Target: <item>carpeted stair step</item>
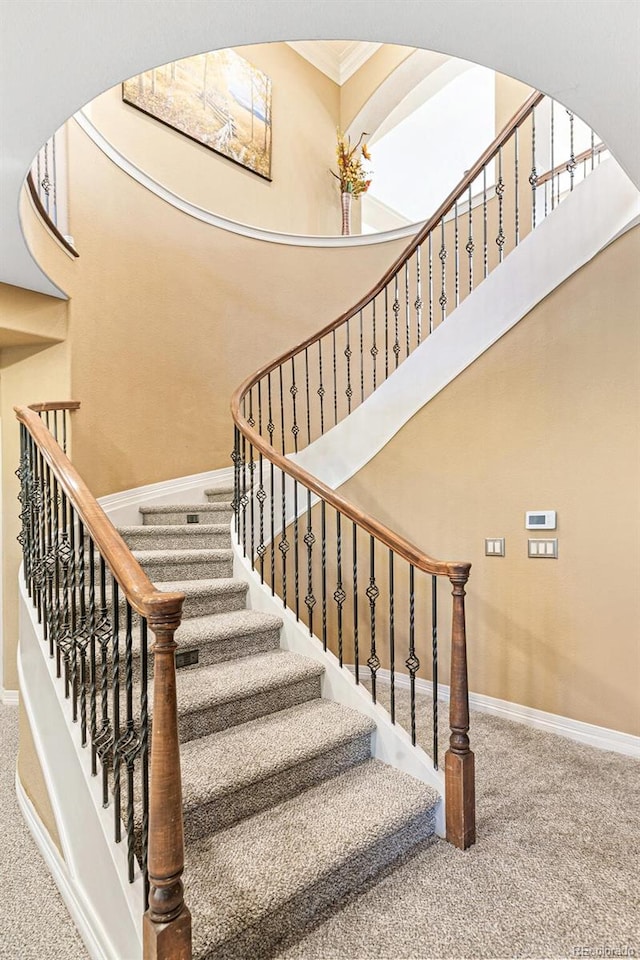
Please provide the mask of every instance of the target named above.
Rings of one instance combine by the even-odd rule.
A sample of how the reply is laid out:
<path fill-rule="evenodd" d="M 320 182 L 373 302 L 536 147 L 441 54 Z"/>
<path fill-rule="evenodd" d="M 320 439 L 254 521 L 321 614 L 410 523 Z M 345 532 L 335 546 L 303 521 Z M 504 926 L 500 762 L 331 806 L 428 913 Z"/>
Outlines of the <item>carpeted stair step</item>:
<path fill-rule="evenodd" d="M 162 592 L 179 592 L 185 595 L 183 610 L 183 622 L 192 617 L 203 617 L 213 614 L 228 613 L 245 609 L 248 585 L 244 580 L 228 577 L 220 577 L 207 579 L 189 580 L 163 581 L 158 584 L 158 589 Z M 120 614 L 121 626 L 125 621 L 125 601 L 120 593 Z M 112 605 L 111 589 L 108 585 L 106 599 L 109 618 Z M 134 613 L 134 624 L 139 622 L 138 615 Z"/>
<path fill-rule="evenodd" d="M 231 549 L 223 550 L 177 550 L 168 549 L 164 550 L 135 550 L 133 554 L 154 584 L 177 580 L 207 580 L 220 577 L 231 578 L 233 573 L 233 555 Z"/>
<path fill-rule="evenodd" d="M 142 517 L 143 525 L 183 525 L 212 524 L 230 522 L 232 515 L 232 510 L 230 504 L 222 502 L 208 503 L 192 504 L 165 504 L 140 506 L 139 511 Z"/>
<path fill-rule="evenodd" d="M 180 741 L 185 742 L 206 736 L 289 708 L 320 697 L 321 678 L 324 668 L 315 661 L 290 652 L 277 650 L 245 658 L 240 664 L 236 660 L 223 662 L 198 669 L 177 672 L 178 717 Z M 139 688 L 134 688 L 134 702 L 140 701 Z M 152 707 L 153 697 L 150 690 L 150 702 Z"/>
<path fill-rule="evenodd" d="M 407 775 L 376 760 L 368 760 L 333 778 L 213 836 L 186 843 L 185 896 L 193 917 L 193 955 L 195 960 L 266 960 L 299 938 L 303 932 L 418 843 L 433 836 L 436 791 Z M 331 956 L 340 956 L 335 944 L 331 945 Z"/>
<path fill-rule="evenodd" d="M 225 549 L 231 548 L 230 524 L 206 523 L 204 524 L 170 525 L 143 525 L 120 527 L 119 532 L 131 550 Z"/>
<path fill-rule="evenodd" d="M 316 699 L 184 744 L 181 750 L 185 835 L 190 839 L 203 837 L 301 792 L 324 779 L 335 776 L 371 756 L 371 735 L 376 725 L 368 718 L 333 701 Z"/>
<path fill-rule="evenodd" d="M 234 482 L 232 480 L 217 483 L 204 491 L 209 502 L 222 502 L 228 504 L 233 500 L 234 492 Z"/>

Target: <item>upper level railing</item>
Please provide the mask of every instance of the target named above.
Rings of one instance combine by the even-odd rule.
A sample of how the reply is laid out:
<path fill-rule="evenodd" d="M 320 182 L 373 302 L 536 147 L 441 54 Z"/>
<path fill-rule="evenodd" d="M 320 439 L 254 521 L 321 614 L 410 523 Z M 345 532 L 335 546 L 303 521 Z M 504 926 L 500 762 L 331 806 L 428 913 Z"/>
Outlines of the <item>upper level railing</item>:
<path fill-rule="evenodd" d="M 63 126 L 40 148 L 27 176 L 26 184 L 36 210 L 51 232 L 68 253 L 77 258 L 79 255 L 73 244 L 73 239 L 69 235 L 69 229 L 65 127 Z"/>
<path fill-rule="evenodd" d="M 393 723 L 399 710 L 398 673 L 408 673 L 408 707 L 404 720 L 413 742 L 430 740 L 434 767 L 439 764 L 439 583 L 448 578 L 454 588 L 450 645 L 450 738 L 445 760 L 447 835 L 457 846 L 466 847 L 475 839 L 473 755 L 470 751 L 464 589 L 471 568 L 468 563 L 437 560 L 345 499 L 289 457 L 338 424 L 369 397 L 489 274 L 599 162 L 602 151 L 593 134 L 569 112 L 537 92 L 532 94 L 374 287 L 351 308 L 327 326 L 256 372 L 240 386 L 233 396 L 236 530 L 239 543 L 262 579 L 341 662 L 353 666 L 357 683 L 365 678 L 375 702 L 384 692 L 378 679 L 389 677 L 387 703 Z M 430 682 L 434 702 L 429 719 L 417 715 L 416 680 Z M 588 151 L 577 151 L 586 136 Z"/>
<path fill-rule="evenodd" d="M 19 469 L 24 580 L 42 626 L 43 637 L 71 705 L 72 720 L 79 725 L 82 746 L 88 747 L 92 775 L 101 777 L 103 806 L 113 808 L 115 843 L 126 839 L 129 882 L 142 875 L 144 886 L 144 957 L 152 958 L 190 957 L 190 917 L 184 902 L 181 876 L 184 864 L 180 763 L 177 720 L 174 634 L 180 623 L 184 594 L 157 591 L 66 456 L 69 413 L 80 406 L 74 401 L 15 408 L 21 431 L 21 453 Z M 153 714 L 151 723 L 148 684 L 153 671 Z M 151 659 L 148 654 L 148 629 L 155 635 Z"/>

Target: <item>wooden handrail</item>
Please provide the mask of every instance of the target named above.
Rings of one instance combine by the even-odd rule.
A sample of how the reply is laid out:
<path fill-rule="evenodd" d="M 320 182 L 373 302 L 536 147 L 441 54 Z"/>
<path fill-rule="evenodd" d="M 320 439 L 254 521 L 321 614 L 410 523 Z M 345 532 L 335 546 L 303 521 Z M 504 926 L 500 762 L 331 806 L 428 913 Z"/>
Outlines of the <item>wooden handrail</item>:
<path fill-rule="evenodd" d="M 92 538 L 132 607 L 142 616 L 149 618 L 162 611 L 167 614 L 180 614 L 185 594 L 162 592 L 155 587 L 133 556 L 129 548 L 95 499 L 69 459 L 59 446 L 36 411 L 75 410 L 81 405 L 77 402 L 56 402 L 14 407 L 17 419 L 25 425 Z"/>
<path fill-rule="evenodd" d="M 26 183 L 32 200 L 40 217 L 50 231 L 64 248 L 68 252 L 75 258 L 79 258 L 79 253 L 69 242 L 60 231 L 47 212 L 41 200 L 34 182 L 31 171 L 27 174 Z"/>
<path fill-rule="evenodd" d="M 191 956 L 191 918 L 183 896 L 184 846 L 179 737 L 178 732 L 175 651 L 177 647 L 175 633 L 181 622 L 184 593 L 164 592 L 154 586 L 38 414 L 42 412 L 77 410 L 80 404 L 71 400 L 14 407 L 17 418 L 25 427 L 96 547 L 131 607 L 146 620 L 154 636 L 153 714 L 152 718 L 148 848 L 149 901 L 143 920 L 143 953 L 145 960 L 188 960 Z"/>
<path fill-rule="evenodd" d="M 595 156 L 607 150 L 606 145 L 602 142 L 591 148 L 586 149 L 574 158 L 574 162 L 576 167 L 580 164 L 589 159 L 592 155 Z M 547 182 L 557 175 L 569 172 L 566 164 L 570 161 L 566 161 L 536 178 L 536 187 Z"/>

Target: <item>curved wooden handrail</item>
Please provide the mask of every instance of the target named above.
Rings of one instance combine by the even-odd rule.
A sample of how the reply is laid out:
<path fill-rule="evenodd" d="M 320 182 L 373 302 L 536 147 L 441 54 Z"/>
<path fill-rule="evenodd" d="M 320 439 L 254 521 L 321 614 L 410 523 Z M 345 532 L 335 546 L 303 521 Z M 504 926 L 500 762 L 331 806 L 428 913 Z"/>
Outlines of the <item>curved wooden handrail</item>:
<path fill-rule="evenodd" d="M 297 464 L 278 452 L 251 427 L 241 412 L 242 400 L 259 381 L 356 315 L 381 293 L 410 257 L 454 206 L 459 197 L 465 193 L 514 132 L 528 117 L 545 95 L 537 90 L 524 103 L 431 217 L 370 291 L 365 294 L 357 303 L 319 331 L 265 365 L 246 379 L 234 392 L 231 402 L 231 411 L 234 422 L 251 445 L 282 471 L 309 489 L 345 516 L 379 540 L 418 569 L 430 574 L 452 576 L 468 575 L 471 563 L 457 561 L 440 561 L 426 554 L 415 545 L 356 507 Z"/>
<path fill-rule="evenodd" d="M 570 161 L 566 161 L 556 166 L 552 169 L 538 176 L 536 180 L 536 187 L 552 180 L 555 176 L 568 172 L 567 163 Z M 608 149 L 602 141 L 592 148 L 588 148 L 576 156 L 573 161 L 576 167 L 592 156 L 596 156 Z"/>
<path fill-rule="evenodd" d="M 184 594 L 163 592 L 156 588 L 142 569 L 125 542 L 96 500 L 68 458 L 63 452 L 36 411 L 77 410 L 80 404 L 74 401 L 64 401 L 59 403 L 46 403 L 14 407 L 17 418 L 28 430 L 65 493 L 73 505 L 127 599 L 136 612 L 149 619 L 179 617 L 184 600 Z"/>
<path fill-rule="evenodd" d="M 46 402 L 30 404 L 28 409 L 37 413 L 43 412 L 68 411 L 76 410 L 80 408 L 80 403 L 77 401 L 53 401 L 51 402 Z"/>
<path fill-rule="evenodd" d="M 537 90 L 524 103 L 467 173 L 401 253 L 371 290 L 367 293 L 351 308 L 343 313 L 335 320 L 294 347 L 263 366 L 244 381 L 234 395 L 232 407 L 236 397 L 244 395 L 259 380 L 323 337 L 335 330 L 369 304 L 385 287 L 438 224 L 453 208 L 456 201 L 473 183 L 486 165 L 494 158 L 509 139 L 515 129 L 521 126 L 545 95 Z"/>
<path fill-rule="evenodd" d="M 60 231 L 47 212 L 41 200 L 34 182 L 31 171 L 27 174 L 26 183 L 32 200 L 39 215 L 49 230 L 63 247 L 69 253 L 75 258 L 79 258 L 79 253 L 69 242 Z"/>

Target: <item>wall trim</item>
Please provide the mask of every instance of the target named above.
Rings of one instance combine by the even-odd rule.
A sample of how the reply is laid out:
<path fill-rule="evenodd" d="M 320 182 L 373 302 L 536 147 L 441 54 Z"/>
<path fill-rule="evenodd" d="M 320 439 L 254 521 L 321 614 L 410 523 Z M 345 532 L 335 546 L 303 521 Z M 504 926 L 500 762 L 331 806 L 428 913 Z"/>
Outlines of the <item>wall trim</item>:
<path fill-rule="evenodd" d="M 82 890 L 74 881 L 68 871 L 65 863 L 26 793 L 16 770 L 15 785 L 18 804 L 28 829 L 58 889 L 76 927 L 92 960 L 105 960 L 106 956 L 94 934 L 94 929 L 98 921 L 90 904 L 83 895 Z"/>
<path fill-rule="evenodd" d="M 640 737 L 555 714 L 512 702 L 477 693 L 469 692 L 469 704 L 472 709 L 558 735 L 586 745 L 640 759 Z M 433 682 L 416 677 L 416 689 L 431 696 L 433 692 Z M 395 685 L 402 688 L 410 688 L 410 675 L 396 672 L 395 677 Z M 438 683 L 438 696 L 440 701 L 448 703 L 450 694 L 448 685 Z M 390 670 L 380 669 L 377 673 L 378 678 L 390 681 Z M 346 668 L 354 673 L 354 666 L 350 665 Z"/>
<path fill-rule="evenodd" d="M 2 691 L 2 698 L 1 698 L 3 705 L 16 706 L 19 704 L 19 690 L 8 690 L 3 688 Z"/>
<path fill-rule="evenodd" d="M 141 523 L 138 511 L 139 505 L 181 502 L 181 497 L 189 496 L 189 503 L 206 502 L 205 491 L 208 487 L 217 483 L 233 482 L 235 468 L 232 466 L 154 483 L 121 491 L 98 498 L 98 502 L 114 524 L 124 525 Z"/>
<path fill-rule="evenodd" d="M 355 247 L 386 243 L 413 237 L 426 221 L 379 233 L 350 236 L 319 236 L 283 233 L 253 226 L 223 217 L 194 204 L 165 187 L 144 172 L 114 147 L 98 130 L 89 118 L 85 110 L 81 110 L 72 117 L 94 145 L 127 175 L 161 199 L 187 215 L 210 225 L 251 239 L 284 245 L 320 248 Z"/>

